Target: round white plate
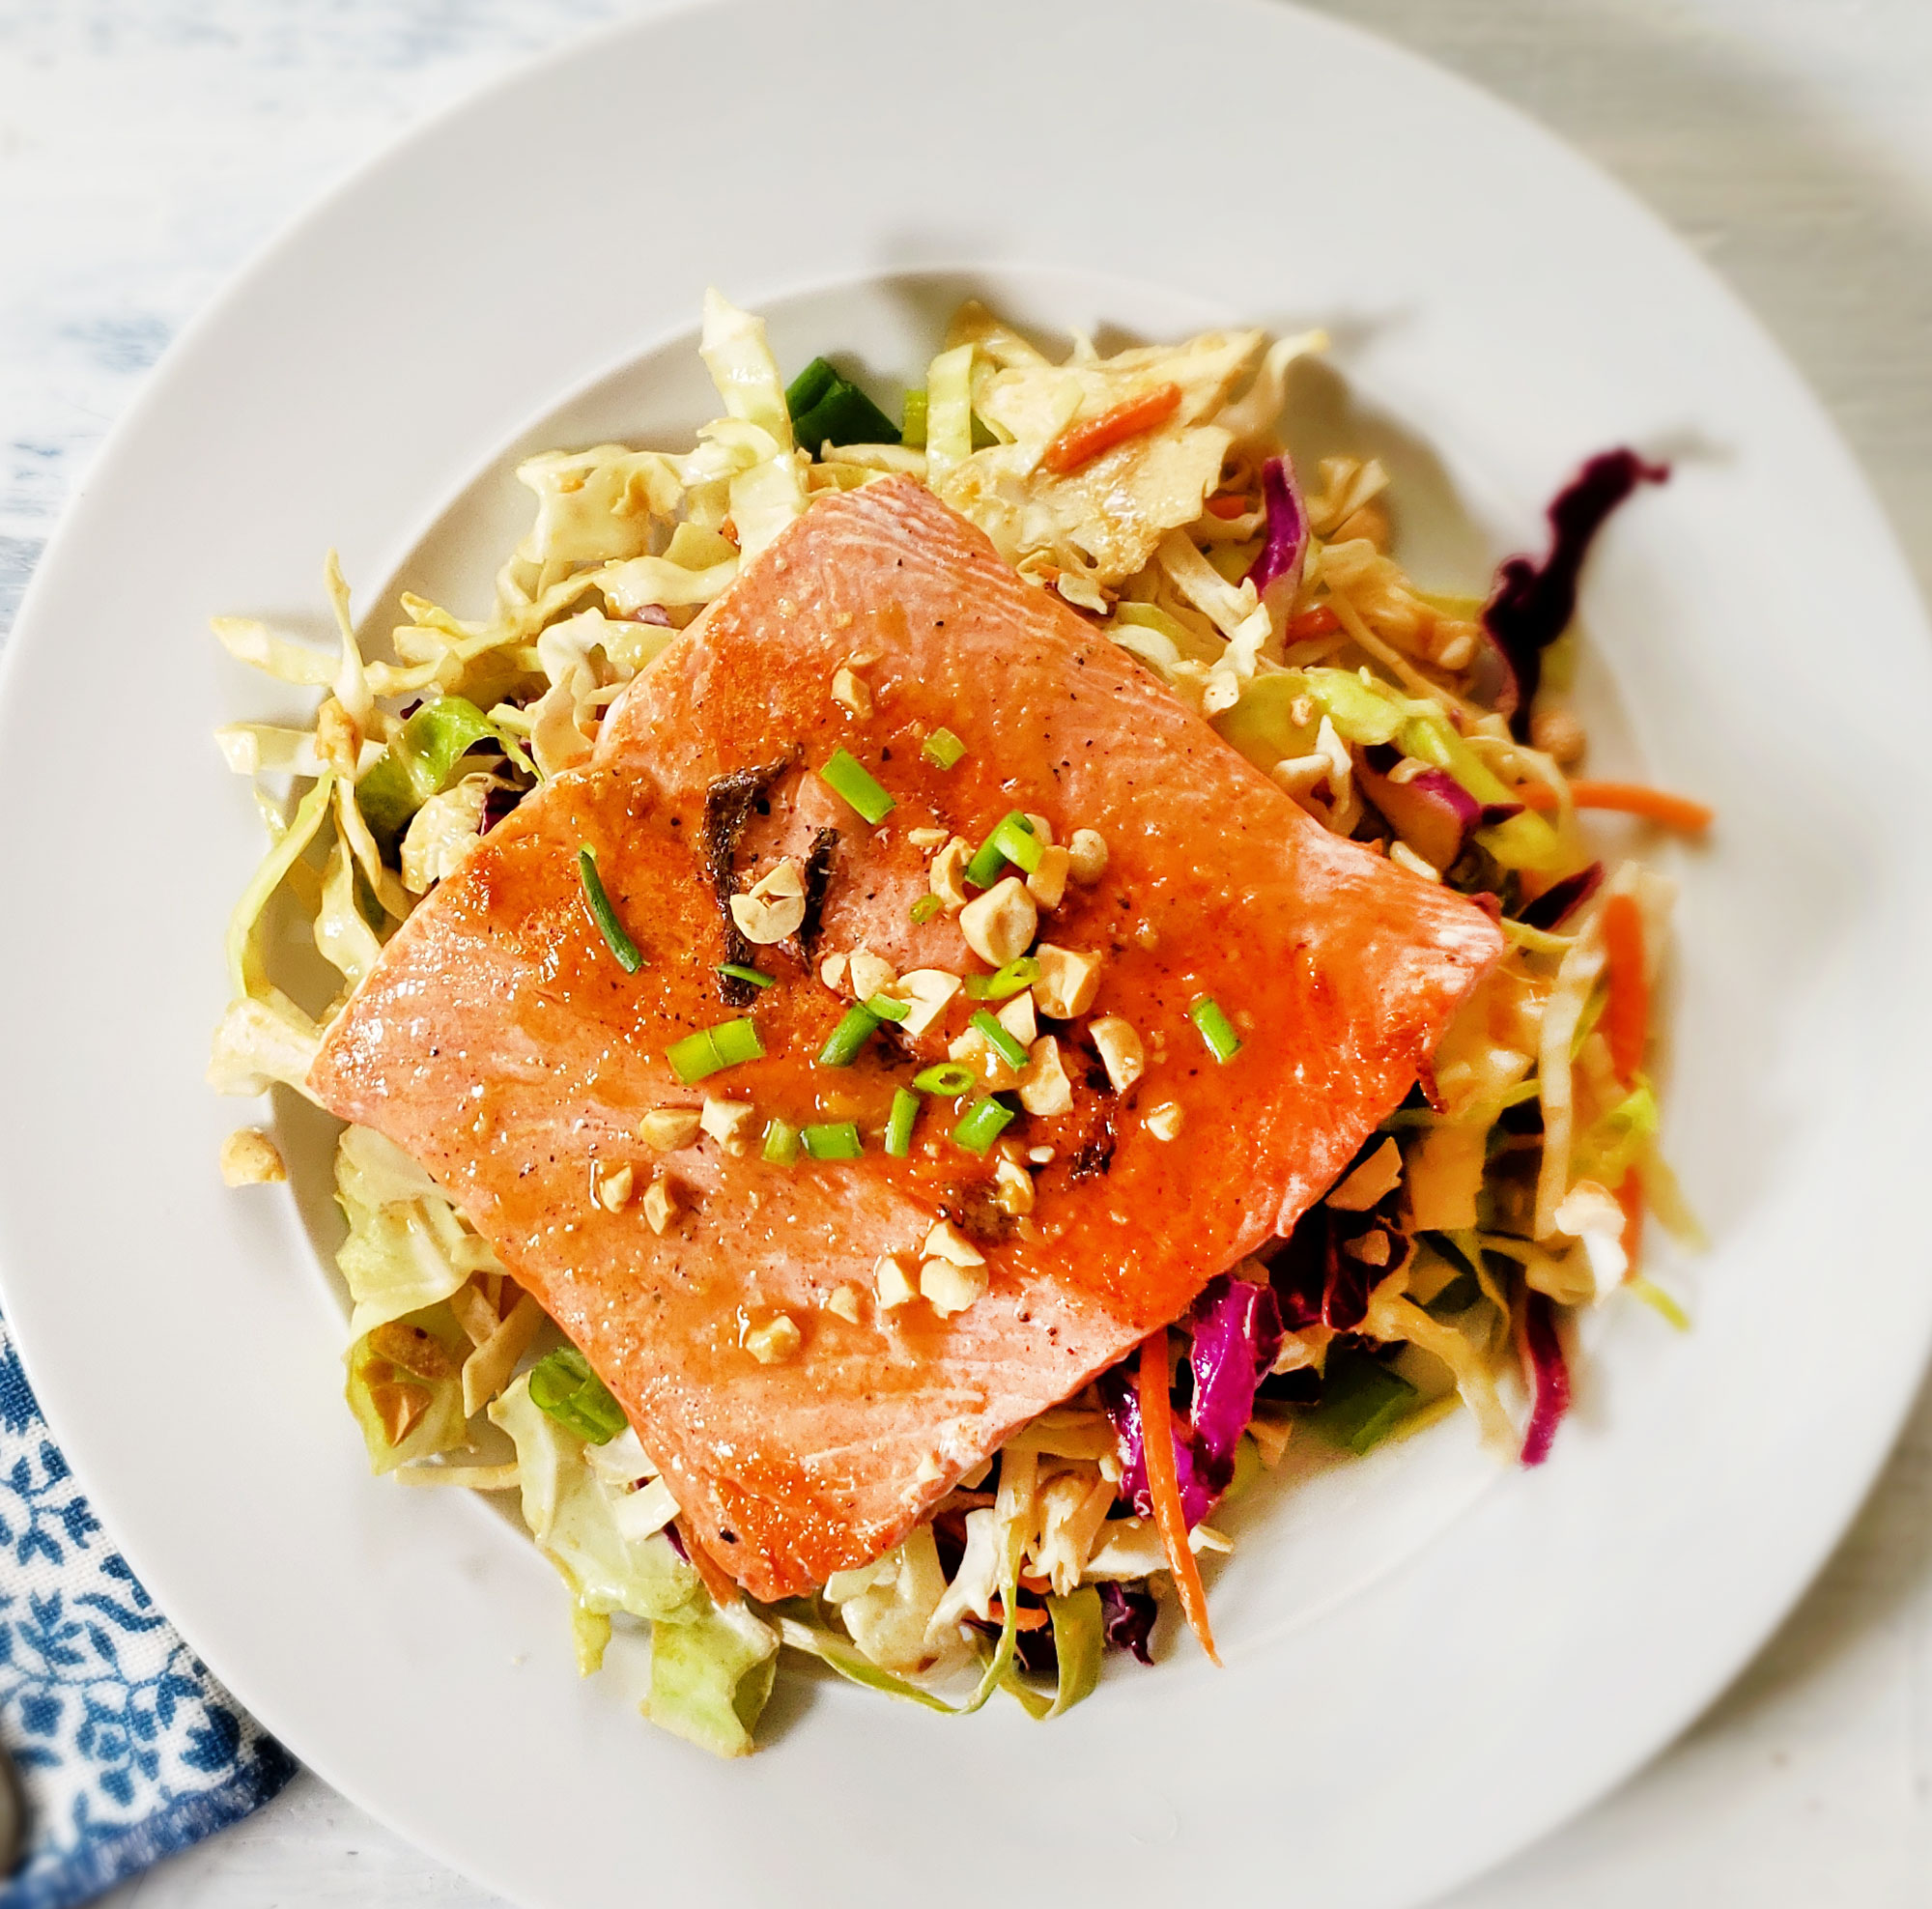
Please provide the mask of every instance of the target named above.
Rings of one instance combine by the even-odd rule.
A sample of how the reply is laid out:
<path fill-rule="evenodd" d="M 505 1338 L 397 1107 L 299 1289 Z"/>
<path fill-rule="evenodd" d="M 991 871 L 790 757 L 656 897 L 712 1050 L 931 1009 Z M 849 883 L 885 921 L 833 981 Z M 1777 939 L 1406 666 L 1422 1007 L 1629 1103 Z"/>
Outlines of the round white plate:
<path fill-rule="evenodd" d="M 1167 1901 L 1256 1893 L 1346 1905 L 1409 1905 L 1492 1862 L 1603 1791 L 1685 1724 L 1745 1661 L 1825 1555 L 1870 1479 L 1918 1379 L 1932 1320 L 1918 1202 L 1928 1147 L 1928 788 L 1909 722 L 1932 703 L 1925 624 L 1872 500 L 1814 403 L 1751 321 L 1658 223 L 1547 135 L 1444 75 L 1330 22 L 1237 0 L 979 0 L 968 10 L 868 0 L 736 0 L 611 32 L 440 121 L 310 215 L 171 354 L 68 515 L 9 648 L 0 716 L 0 865 L 12 1117 L 0 1159 L 0 1273 L 34 1383 L 99 1511 L 161 1603 L 242 1698 L 333 1784 L 476 1879 L 529 1906 L 702 1893 L 712 1902 Z M 722 1766 L 640 1724 L 622 1674 L 574 1679 L 560 1590 L 526 1544 L 482 1504 L 372 1483 L 338 1395 L 341 1309 L 326 1269 L 321 1134 L 280 1110 L 298 1169 L 295 1196 L 218 1185 L 218 1136 L 250 1111 L 204 1094 L 206 1040 L 223 1003 L 220 926 L 260 843 L 246 790 L 220 770 L 208 730 L 278 700 L 207 637 L 210 613 L 264 613 L 325 633 L 319 561 L 332 543 L 366 605 L 406 576 L 475 602 L 504 508 L 506 446 L 684 430 L 709 413 L 689 344 L 709 283 L 768 313 L 782 360 L 853 350 L 884 388 L 916 373 L 952 295 L 974 285 L 1032 322 L 1166 333 L 1205 319 L 1330 327 L 1350 395 L 1314 391 L 1298 431 L 1371 437 L 1394 461 L 1410 554 L 1432 581 L 1469 581 L 1505 549 L 1538 544 L 1541 503 L 1582 455 L 1618 441 L 1673 451 L 1678 473 L 1613 525 L 1587 583 L 1600 767 L 1631 766 L 1718 803 L 1723 819 L 1683 875 L 1669 1145 L 1715 1242 L 1701 1262 L 1660 1260 L 1697 1318 L 1688 1338 L 1622 1300 L 1592 1322 L 1579 1408 L 1540 1475 L 1486 1471 L 1454 1426 L 1243 1514 L 1241 1549 L 1214 1590 L 1226 1670 L 1180 1646 L 1046 1729 L 1008 1707 L 954 1724 L 842 1688 L 786 1679 L 760 1756 Z"/>

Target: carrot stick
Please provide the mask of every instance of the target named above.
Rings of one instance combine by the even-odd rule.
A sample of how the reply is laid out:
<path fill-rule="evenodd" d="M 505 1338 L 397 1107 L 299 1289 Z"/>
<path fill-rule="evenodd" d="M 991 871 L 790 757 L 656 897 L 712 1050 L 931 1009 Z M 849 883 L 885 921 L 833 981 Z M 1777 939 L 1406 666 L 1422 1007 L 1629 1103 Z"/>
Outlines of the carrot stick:
<path fill-rule="evenodd" d="M 1341 627 L 1339 616 L 1329 604 L 1323 603 L 1298 613 L 1291 619 L 1288 630 L 1289 641 L 1302 641 L 1333 633 Z"/>
<path fill-rule="evenodd" d="M 1574 804 L 1580 809 L 1624 812 L 1692 833 L 1706 829 L 1715 818 L 1715 811 L 1689 798 L 1640 784 L 1609 782 L 1575 781 L 1570 785 Z M 1527 784 L 1514 789 L 1511 798 L 1533 810 L 1548 811 L 1558 807 L 1556 792 L 1545 784 Z"/>
<path fill-rule="evenodd" d="M 1052 474 L 1065 475 L 1125 440 L 1164 423 L 1179 407 L 1182 394 L 1179 385 L 1169 383 L 1138 397 L 1127 399 L 1089 420 L 1068 426 L 1048 445 L 1041 458 L 1041 465 Z"/>
<path fill-rule="evenodd" d="M 1602 1022 L 1616 1072 L 1627 1086 L 1640 1068 L 1648 1033 L 1649 1000 L 1643 921 L 1635 902 L 1628 894 L 1611 895 L 1603 911 L 1603 929 L 1606 954 L 1607 994 Z"/>
<path fill-rule="evenodd" d="M 1018 1606 L 1014 1613 L 1015 1630 L 1030 1631 L 1042 1628 L 1049 1622 L 1049 1612 L 1037 1607 Z M 1004 1625 L 1006 1615 L 1003 1601 L 997 1597 L 988 1601 L 989 1621 Z"/>
<path fill-rule="evenodd" d="M 1621 1242 L 1627 1261 L 1626 1280 L 1638 1276 L 1644 1219 L 1643 1187 L 1640 1174 L 1634 1169 L 1626 1174 L 1615 1194 L 1625 1216 Z"/>
<path fill-rule="evenodd" d="M 1179 1491 L 1169 1394 L 1168 1337 L 1166 1327 L 1159 1327 L 1142 1342 L 1138 1372 L 1138 1389 L 1146 1467 L 1154 1516 L 1164 1545 L 1184 1615 L 1209 1660 L 1219 1666 L 1207 1609 L 1205 1590 L 1189 1542 Z"/>
<path fill-rule="evenodd" d="M 1236 494 L 1226 494 L 1208 498 L 1205 507 L 1208 513 L 1221 520 L 1230 520 L 1245 515 L 1253 506 L 1253 499 Z"/>

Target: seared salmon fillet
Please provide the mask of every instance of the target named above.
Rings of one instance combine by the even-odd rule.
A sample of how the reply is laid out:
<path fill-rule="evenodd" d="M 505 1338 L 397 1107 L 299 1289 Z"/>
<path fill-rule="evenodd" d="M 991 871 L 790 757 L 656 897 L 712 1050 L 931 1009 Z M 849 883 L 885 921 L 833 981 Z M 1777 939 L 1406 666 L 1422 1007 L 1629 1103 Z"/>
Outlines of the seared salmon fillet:
<path fill-rule="evenodd" d="M 1294 1224 L 1406 1093 L 1448 1021 L 1503 948 L 1496 926 L 1475 905 L 1324 831 L 1105 635 L 1008 567 L 980 532 L 912 480 L 890 478 L 816 500 L 612 705 L 591 761 L 532 792 L 409 918 L 327 1038 L 310 1085 L 332 1112 L 381 1131 L 421 1161 L 619 1398 L 698 1540 L 755 1597 L 793 1595 L 879 1554 L 1020 1424 L 1069 1395 L 1186 1307 L 1208 1279 Z M 1010 811 L 1105 839 L 1105 871 L 1039 913 L 1039 940 L 1099 960 L 1092 1007 L 1036 1030 L 1057 1039 L 1068 1085 L 1065 1112 L 1019 1114 L 984 1155 L 953 1142 L 954 1103 L 928 1097 L 908 1157 L 889 1157 L 879 1140 L 893 1097 L 987 1005 L 957 995 L 916 1040 L 883 1027 L 850 1067 L 818 1064 L 863 949 L 893 969 L 985 974 L 952 911 L 916 922 L 938 838 L 980 840 Z M 789 860 L 810 875 L 808 918 L 782 943 L 747 949 L 719 902 Z M 678 1039 L 741 1014 L 754 1021 L 764 1055 L 687 1087 L 666 1057 Z M 857 1124 L 862 1157 L 766 1164 L 759 1138 L 769 1121 Z M 939 1220 L 984 1264 L 964 1269 L 965 1303 L 956 1277 L 895 1305 L 887 1255 L 914 1281 Z M 627 975 L 587 912 L 577 858 L 586 846 L 645 963 Z M 844 749 L 895 800 L 880 825 L 867 823 L 816 772 Z M 729 1101 L 695 1142 L 659 1154 L 637 1136 L 652 1109 L 697 1107 Z M 1142 1077 L 1117 1091 L 1091 1030 L 1100 1016 L 1127 1023 L 1145 1054 Z M 1218 1063 L 1188 1013 L 1203 995 L 1225 1010 L 1242 1044 Z M 716 973 L 750 953 L 776 983 L 755 991 Z M 921 749 L 943 727 L 966 753 L 942 770 Z M 611 1211 L 597 1187 L 628 1166 L 635 1193 Z"/>

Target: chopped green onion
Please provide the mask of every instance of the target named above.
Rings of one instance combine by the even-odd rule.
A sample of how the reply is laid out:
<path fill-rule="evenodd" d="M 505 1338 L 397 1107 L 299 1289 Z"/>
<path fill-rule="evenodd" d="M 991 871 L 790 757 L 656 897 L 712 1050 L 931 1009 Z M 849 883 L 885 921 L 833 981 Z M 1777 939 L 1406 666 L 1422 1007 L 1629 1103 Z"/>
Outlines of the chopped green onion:
<path fill-rule="evenodd" d="M 955 1097 L 968 1091 L 976 1084 L 977 1076 L 971 1068 L 957 1063 L 949 1062 L 937 1064 L 919 1072 L 912 1085 L 922 1093 L 946 1097 Z"/>
<path fill-rule="evenodd" d="M 904 398 L 902 413 L 903 421 L 899 442 L 908 448 L 925 448 L 927 430 L 927 392 L 923 388 L 906 391 Z"/>
<path fill-rule="evenodd" d="M 781 1166 L 792 1166 L 800 1157 L 801 1142 L 798 1128 L 782 1119 L 775 1117 L 768 1124 L 764 1132 L 762 1157 L 765 1162 Z"/>
<path fill-rule="evenodd" d="M 937 918 L 942 911 L 944 905 L 937 895 L 927 894 L 917 898 L 911 905 L 910 918 L 915 925 L 923 925 Z"/>
<path fill-rule="evenodd" d="M 1001 830 L 1010 825 L 1031 837 L 1032 826 L 1021 812 L 1009 812 L 987 837 L 969 863 L 965 872 L 966 879 L 981 889 L 991 887 L 999 878 L 1007 860 L 998 841 Z"/>
<path fill-rule="evenodd" d="M 719 966 L 716 971 L 721 975 L 742 981 L 760 988 L 768 987 L 774 984 L 776 978 L 754 967 L 734 963 L 725 963 Z"/>
<path fill-rule="evenodd" d="M 1306 1424 L 1325 1439 L 1362 1456 L 1388 1438 L 1412 1411 L 1418 1396 L 1416 1387 L 1378 1361 L 1359 1352 L 1330 1355 L 1325 1369 L 1321 1400 L 1306 1412 Z"/>
<path fill-rule="evenodd" d="M 877 824 L 896 806 L 895 800 L 849 752 L 840 747 L 818 771 L 822 779 L 868 823 Z"/>
<path fill-rule="evenodd" d="M 1025 873 L 1032 874 L 1039 867 L 1044 845 L 1037 838 L 1030 823 L 1018 814 L 1009 814 L 995 827 L 990 840 L 1007 861 L 1013 863 Z"/>
<path fill-rule="evenodd" d="M 726 1068 L 760 1058 L 764 1052 L 753 1022 L 748 1018 L 738 1018 L 699 1030 L 674 1043 L 665 1053 L 682 1082 L 690 1085 Z"/>
<path fill-rule="evenodd" d="M 855 385 L 845 379 L 821 356 L 812 360 L 786 388 L 785 399 L 797 442 L 815 459 L 824 444 L 891 443 L 899 436 L 889 417 Z"/>
<path fill-rule="evenodd" d="M 1227 1014 L 1211 997 L 1200 996 L 1189 1005 L 1189 1014 L 1209 1050 L 1220 1063 L 1228 1063 L 1239 1051 L 1242 1043 Z"/>
<path fill-rule="evenodd" d="M 818 1064 L 827 1067 L 850 1067 L 867 1042 L 880 1025 L 880 1017 L 862 1005 L 853 1005 L 839 1020 L 818 1057 Z"/>
<path fill-rule="evenodd" d="M 627 1420 L 622 1408 L 590 1368 L 582 1354 L 574 1347 L 563 1347 L 545 1357 L 530 1371 L 528 1389 L 532 1403 L 570 1432 L 593 1444 L 606 1444 L 626 1428 Z"/>
<path fill-rule="evenodd" d="M 838 1160 L 859 1158 L 864 1151 L 857 1125 L 850 1121 L 841 1123 L 810 1125 L 803 1129 L 803 1140 L 807 1152 L 814 1160 Z"/>
<path fill-rule="evenodd" d="M 578 857 L 581 880 L 590 913 L 612 955 L 627 974 L 634 974 L 643 965 L 643 957 L 618 918 L 604 887 L 591 849 L 584 847 L 580 849 Z"/>
<path fill-rule="evenodd" d="M 1017 1070 L 1025 1068 L 1028 1061 L 1028 1049 L 991 1012 L 981 1008 L 972 1014 L 969 1025 L 980 1034 L 1009 1067 Z"/>
<path fill-rule="evenodd" d="M 896 1023 L 905 1021 L 911 1015 L 911 1005 L 880 993 L 872 995 L 863 1004 L 867 1011 L 880 1020 Z"/>
<path fill-rule="evenodd" d="M 1038 960 L 1032 955 L 1022 955 L 989 975 L 966 976 L 963 986 L 967 998 L 978 1000 L 1002 1000 L 1030 986 L 1039 978 L 1040 968 Z"/>
<path fill-rule="evenodd" d="M 893 1157 L 905 1157 L 909 1154 L 914 1128 L 921 1103 L 920 1097 L 909 1089 L 895 1089 L 885 1135 L 885 1152 Z"/>
<path fill-rule="evenodd" d="M 950 771 L 967 753 L 965 744 L 950 729 L 943 727 L 928 734 L 922 747 L 922 755 L 940 769 Z"/>
<path fill-rule="evenodd" d="M 983 1097 L 974 1101 L 952 1130 L 952 1137 L 955 1143 L 978 1154 L 984 1154 L 1014 1117 L 1012 1110 L 991 1097 Z"/>

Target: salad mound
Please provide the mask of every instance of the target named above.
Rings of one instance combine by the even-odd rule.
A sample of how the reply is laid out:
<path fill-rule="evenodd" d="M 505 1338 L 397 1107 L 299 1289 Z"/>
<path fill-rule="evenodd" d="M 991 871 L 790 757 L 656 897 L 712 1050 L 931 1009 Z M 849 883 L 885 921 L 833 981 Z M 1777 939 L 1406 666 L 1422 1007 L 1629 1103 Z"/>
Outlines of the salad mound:
<path fill-rule="evenodd" d="M 847 1679 L 939 1711 L 965 1712 L 1006 1693 L 1052 1716 L 1092 1693 L 1108 1651 L 1150 1661 L 1156 1612 L 1170 1597 L 1214 1654 L 1202 1562 L 1233 1548 L 1225 1512 L 1295 1440 L 1363 1456 L 1459 1409 L 1500 1457 L 1541 1463 L 1570 1401 L 1563 1316 L 1628 1292 L 1682 1323 L 1638 1267 L 1644 1213 L 1694 1234 L 1658 1150 L 1659 1104 L 1646 1071 L 1667 885 L 1632 861 L 1609 865 L 1586 846 L 1578 812 L 1620 810 L 1681 829 L 1710 818 L 1683 797 L 1572 777 L 1585 746 L 1565 701 L 1577 578 L 1590 539 L 1616 504 L 1667 473 L 1626 450 L 1586 466 L 1551 507 L 1552 551 L 1509 561 L 1487 600 L 1419 590 L 1391 556 L 1386 473 L 1373 460 L 1327 459 L 1306 485 L 1278 436 L 1292 365 L 1320 338 L 1223 332 L 1103 357 L 1083 338 L 1057 363 L 987 312 L 965 307 L 896 427 L 858 385 L 822 358 L 782 385 L 760 325 L 713 294 L 700 347 L 726 412 L 683 454 L 604 445 L 526 460 L 518 474 L 536 496 L 534 523 L 497 579 L 494 609 L 473 621 L 411 595 L 386 657 L 366 656 L 331 558 L 340 652 L 327 657 L 258 623 L 218 619 L 229 651 L 320 697 L 313 724 L 220 732 L 228 762 L 287 798 L 261 797 L 271 844 L 232 919 L 211 1082 L 259 1095 L 274 1083 L 344 1109 L 326 1052 L 381 1041 L 359 1011 L 561 813 L 576 832 L 541 880 L 556 906 L 512 931 L 604 1001 L 643 1000 L 665 981 L 666 919 L 721 939 L 712 1011 L 667 1046 L 671 1085 L 569 1196 L 639 1239 L 687 1242 L 739 1182 L 771 1189 L 859 1169 L 951 1190 L 907 1250 L 735 1325 L 733 1385 L 776 1382 L 817 1344 L 869 1331 L 933 1345 L 1011 1304 L 1024 1257 L 1053 1200 L 1242 1140 L 1173 1078 L 1233 1082 L 1273 1050 L 1265 1022 L 1224 986 L 1193 993 L 1172 1030 L 1099 997 L 1101 957 L 1048 940 L 1125 880 L 1129 835 L 1013 808 L 973 838 L 882 823 L 917 785 L 971 787 L 979 723 L 922 724 L 916 770 L 861 740 L 892 658 L 854 649 L 813 695 L 828 695 L 854 737 L 809 767 L 734 760 L 694 784 L 689 812 L 594 828 L 616 750 L 676 753 L 669 712 L 706 631 L 724 631 L 743 577 L 771 581 L 810 524 L 964 518 L 1004 588 L 1178 710 L 1222 766 L 1168 764 L 1170 797 L 1251 784 L 1261 808 L 1377 894 L 1486 946 L 1307 1192 L 1065 1380 L 944 1466 L 936 1448 L 911 1524 L 821 1564 L 793 1597 L 725 1556 L 738 1535 L 699 1513 L 685 1463 L 668 1451 L 555 1283 L 486 1224 L 518 1274 L 459 1207 L 481 1212 L 475 1182 L 375 1128 L 352 1124 L 336 1155 L 352 1306 L 346 1389 L 375 1469 L 410 1484 L 518 1493 L 525 1523 L 570 1590 L 582 1667 L 600 1665 L 615 1633 L 650 1640 L 648 1715 L 724 1755 L 751 1749 L 781 1649 L 813 1655 Z M 813 1033 L 818 1119 L 782 1099 L 773 1029 Z M 233 1184 L 280 1179 L 272 1139 L 256 1128 L 233 1136 L 222 1157 Z M 1120 926 L 1111 959 L 1129 978 L 1160 943 L 1153 921 Z M 1326 1068 L 1343 1082 L 1372 1066 L 1372 1044 L 1339 1022 Z M 860 942 L 862 897 L 900 924 Z M 336 979 L 317 987 L 290 944 L 305 940 Z"/>

